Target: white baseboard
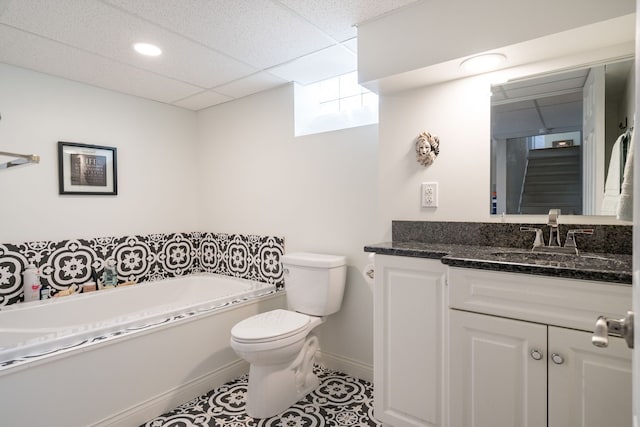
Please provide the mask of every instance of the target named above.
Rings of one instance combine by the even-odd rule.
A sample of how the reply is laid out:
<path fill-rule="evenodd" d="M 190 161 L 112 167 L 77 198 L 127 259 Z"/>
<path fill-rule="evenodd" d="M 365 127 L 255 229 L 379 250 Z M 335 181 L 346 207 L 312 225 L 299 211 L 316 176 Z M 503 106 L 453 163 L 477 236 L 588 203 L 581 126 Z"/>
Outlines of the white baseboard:
<path fill-rule="evenodd" d="M 138 426 L 157 416 L 174 409 L 181 404 L 189 401 L 231 380 L 248 372 L 250 366 L 243 360 L 238 360 L 200 377 L 174 388 L 146 401 L 131 407 L 126 410 L 108 417 L 91 426 L 96 427 L 125 427 Z"/>
<path fill-rule="evenodd" d="M 327 368 L 333 370 L 345 373 L 345 374 L 371 382 L 373 382 L 373 366 L 369 364 L 366 364 L 356 360 L 335 354 L 322 351 L 319 351 L 316 356 L 316 361 Z"/>
<path fill-rule="evenodd" d="M 246 361 L 239 359 L 238 360 L 200 377 L 165 392 L 153 398 L 110 416 L 92 425 L 92 427 L 125 427 L 138 426 L 157 416 L 174 409 L 178 406 L 208 392 L 217 387 L 248 372 L 249 366 Z M 353 359 L 331 353 L 319 351 L 316 357 L 316 361 L 329 369 L 345 373 L 345 374 L 371 382 L 373 381 L 373 366 Z"/>

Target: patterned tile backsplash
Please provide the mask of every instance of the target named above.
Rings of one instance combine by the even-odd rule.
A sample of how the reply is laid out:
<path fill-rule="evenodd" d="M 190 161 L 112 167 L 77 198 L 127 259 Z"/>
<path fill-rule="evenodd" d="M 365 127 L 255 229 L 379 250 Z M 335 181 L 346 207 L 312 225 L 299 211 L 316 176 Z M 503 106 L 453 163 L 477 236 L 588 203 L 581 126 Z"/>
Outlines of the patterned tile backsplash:
<path fill-rule="evenodd" d="M 22 273 L 30 263 L 40 268 L 42 285 L 56 291 L 64 290 L 73 284 L 80 285 L 93 281 L 93 275 L 101 276 L 107 259 L 113 258 L 116 262 L 119 281 L 150 281 L 201 272 L 215 273 L 276 284 L 279 288 L 283 286 L 283 274 L 279 258 L 284 254 L 284 239 L 280 237 L 215 233 L 192 232 L 188 233 L 157 234 L 117 237 L 105 237 L 57 241 L 42 241 L 13 244 L 0 244 L 0 307 L 23 301 Z"/>

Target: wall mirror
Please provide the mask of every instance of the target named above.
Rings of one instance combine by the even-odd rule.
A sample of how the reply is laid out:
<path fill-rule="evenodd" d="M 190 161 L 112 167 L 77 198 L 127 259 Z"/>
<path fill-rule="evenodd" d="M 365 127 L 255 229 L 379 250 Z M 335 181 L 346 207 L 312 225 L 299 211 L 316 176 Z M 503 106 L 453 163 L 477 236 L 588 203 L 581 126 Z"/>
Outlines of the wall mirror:
<path fill-rule="evenodd" d="M 633 58 L 519 80 L 491 86 L 491 214 L 547 214 L 550 208 L 560 208 L 563 214 L 584 215 L 615 215 L 634 115 L 635 70 Z"/>

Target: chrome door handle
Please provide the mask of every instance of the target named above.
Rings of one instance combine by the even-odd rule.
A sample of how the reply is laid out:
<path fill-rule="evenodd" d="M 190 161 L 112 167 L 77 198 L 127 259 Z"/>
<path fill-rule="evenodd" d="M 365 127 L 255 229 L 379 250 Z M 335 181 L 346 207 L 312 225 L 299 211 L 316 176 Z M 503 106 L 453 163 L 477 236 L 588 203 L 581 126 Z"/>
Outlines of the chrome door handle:
<path fill-rule="evenodd" d="M 551 357 L 551 359 L 555 364 L 559 365 L 564 363 L 564 359 L 560 354 L 554 353 L 553 353 Z"/>
<path fill-rule="evenodd" d="M 608 346 L 608 330 L 607 319 L 603 316 L 599 316 L 596 322 L 595 327 L 594 333 L 592 337 L 592 344 L 598 347 L 604 348 Z"/>
<path fill-rule="evenodd" d="M 608 346 L 608 335 L 615 335 L 620 336 L 625 339 L 628 347 L 632 349 L 634 348 L 634 313 L 630 310 L 625 317 L 621 319 L 610 319 L 603 316 L 598 317 L 595 327 L 594 333 L 592 337 L 592 341 L 593 345 L 604 348 Z"/>

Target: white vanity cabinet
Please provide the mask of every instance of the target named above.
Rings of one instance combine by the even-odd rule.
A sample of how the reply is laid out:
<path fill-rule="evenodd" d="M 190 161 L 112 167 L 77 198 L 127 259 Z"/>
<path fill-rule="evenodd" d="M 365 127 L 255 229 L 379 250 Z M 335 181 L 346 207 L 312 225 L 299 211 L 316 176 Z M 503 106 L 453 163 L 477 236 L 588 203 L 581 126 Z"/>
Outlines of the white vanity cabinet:
<path fill-rule="evenodd" d="M 608 348 L 598 348 L 591 344 L 592 329 L 599 314 L 616 318 L 624 317 L 631 304 L 631 286 L 606 283 L 459 268 L 451 268 L 449 272 L 449 303 L 451 308 L 449 322 L 449 425 L 483 427 L 578 427 L 627 427 L 632 425 L 631 368 L 631 353 L 623 339 L 610 337 Z"/>
<path fill-rule="evenodd" d="M 549 327 L 548 338 L 549 342 L 548 349 L 548 410 L 550 427 L 577 426 L 597 427 L 596 426 L 623 427 L 632 426 L 632 359 L 631 352 L 623 338 L 609 338 L 609 347 L 600 349 L 591 344 L 591 333 L 556 327 Z"/>
<path fill-rule="evenodd" d="M 446 267 L 438 260 L 380 255 L 376 254 L 375 261 L 374 321 L 374 416 L 385 424 L 397 427 L 413 426 L 436 427 L 443 426 L 446 415 L 445 365 L 446 361 L 446 346 L 445 337 L 447 309 L 445 285 Z"/>

